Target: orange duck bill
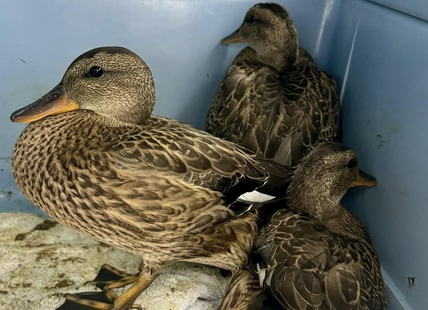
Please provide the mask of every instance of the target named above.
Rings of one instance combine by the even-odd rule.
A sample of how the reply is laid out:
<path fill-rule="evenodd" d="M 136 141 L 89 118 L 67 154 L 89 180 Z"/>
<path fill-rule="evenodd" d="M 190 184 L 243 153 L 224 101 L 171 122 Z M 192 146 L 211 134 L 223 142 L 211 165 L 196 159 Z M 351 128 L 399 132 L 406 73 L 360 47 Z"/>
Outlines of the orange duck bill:
<path fill-rule="evenodd" d="M 238 28 L 237 30 L 228 36 L 222 39 L 221 42 L 223 45 L 227 45 L 233 43 L 242 43 L 246 42 L 243 36 L 240 33 Z"/>
<path fill-rule="evenodd" d="M 358 175 L 356 179 L 352 184 L 351 187 L 370 187 L 375 186 L 377 181 L 376 180 L 374 177 L 364 172 L 363 170 L 359 169 L 359 171 Z"/>
<path fill-rule="evenodd" d="M 36 121 L 48 116 L 62 113 L 75 110 L 79 108 L 77 103 L 69 99 L 67 95 L 64 90 L 63 86 L 59 84 L 49 92 L 34 102 L 12 113 L 10 117 L 11 121 L 19 123 L 28 123 Z"/>

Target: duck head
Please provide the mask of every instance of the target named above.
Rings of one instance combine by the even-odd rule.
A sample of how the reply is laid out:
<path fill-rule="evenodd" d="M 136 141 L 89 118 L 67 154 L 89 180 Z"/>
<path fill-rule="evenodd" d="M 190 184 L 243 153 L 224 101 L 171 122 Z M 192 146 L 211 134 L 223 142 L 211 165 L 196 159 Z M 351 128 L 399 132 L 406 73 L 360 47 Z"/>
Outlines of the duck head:
<path fill-rule="evenodd" d="M 250 8 L 246 14 L 244 20 L 238 30 L 223 39 L 221 44 L 227 44 L 241 42 L 247 42 L 250 48 L 254 49 L 259 61 L 264 64 L 272 67 L 278 71 L 281 71 L 294 65 L 298 55 L 298 39 L 297 32 L 291 19 L 287 11 L 281 5 L 274 3 L 259 3 Z"/>
<path fill-rule="evenodd" d="M 350 187 L 366 186 L 370 187 L 376 184 L 375 178 L 369 175 L 358 168 L 358 158 L 356 152 L 349 148 L 335 142 L 327 142 L 317 146 L 306 156 L 302 160 L 296 169 L 289 190 L 289 207 L 297 211 L 306 213 L 321 220 L 326 220 L 336 214 L 342 208 L 340 201 Z"/>
<path fill-rule="evenodd" d="M 13 122 L 34 122 L 48 116 L 64 113 L 78 109 L 89 110 L 106 117 L 113 123 L 132 123 L 137 124 L 144 123 L 151 115 L 155 102 L 155 93 L 153 77 L 149 68 L 140 57 L 128 49 L 121 47 L 101 47 L 90 50 L 74 60 L 65 73 L 60 83 L 49 92 L 31 104 L 16 111 L 10 117 Z"/>

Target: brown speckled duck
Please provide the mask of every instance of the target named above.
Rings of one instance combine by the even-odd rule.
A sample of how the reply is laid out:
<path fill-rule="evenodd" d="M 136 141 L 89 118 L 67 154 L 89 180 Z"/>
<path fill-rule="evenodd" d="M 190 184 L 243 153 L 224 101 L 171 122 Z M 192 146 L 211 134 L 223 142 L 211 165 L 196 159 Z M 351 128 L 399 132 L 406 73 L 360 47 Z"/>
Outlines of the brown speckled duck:
<path fill-rule="evenodd" d="M 259 278 L 246 268 L 235 273 L 229 283 L 223 300 L 218 310 L 281 310 L 283 309 L 271 295 L 260 287 Z"/>
<path fill-rule="evenodd" d="M 130 276 L 112 268 L 104 268 L 100 273 L 110 273 L 110 280 L 94 281 L 105 290 L 105 295 L 94 293 L 67 295 L 67 301 L 61 309 L 107 309 L 122 310 L 131 308 L 135 299 L 146 289 L 165 265 L 175 261 L 186 261 L 207 264 L 235 272 L 245 265 L 255 237 L 258 231 L 256 209 L 269 199 L 284 194 L 288 186 L 289 170 L 271 160 L 259 159 L 251 152 L 239 146 L 172 119 L 151 115 L 155 102 L 154 82 L 149 68 L 139 56 L 123 47 L 101 47 L 84 53 L 69 66 L 62 80 L 55 88 L 35 102 L 14 112 L 11 116 L 13 122 L 29 122 L 15 144 L 12 156 L 12 168 L 17 185 L 29 200 L 57 221 L 106 243 L 142 256 L 139 275 Z M 132 287 L 119 297 L 110 289 L 134 282 Z M 256 192 L 265 193 L 256 197 Z"/>
<path fill-rule="evenodd" d="M 320 142 L 336 140 L 339 128 L 340 99 L 336 83 L 328 74 L 319 69 L 308 53 L 298 45 L 297 32 L 287 11 L 280 5 L 273 3 L 260 3 L 249 9 L 240 28 L 235 32 L 222 40 L 223 44 L 238 42 L 247 42 L 248 46 L 239 53 L 219 86 L 206 120 L 206 130 L 214 135 L 241 145 L 264 157 L 273 158 L 282 144 L 281 151 L 276 158 L 286 165 L 296 165 L 306 153 Z"/>
<path fill-rule="evenodd" d="M 359 170 L 357 156 L 354 151 L 337 143 L 330 142 L 316 146 L 301 162 L 294 174 L 288 193 L 288 209 L 282 209 L 276 212 L 266 226 L 262 228 L 255 242 L 250 260 L 251 270 L 257 275 L 263 289 L 268 292 L 287 310 L 329 309 L 336 310 L 350 309 L 355 310 L 386 310 L 386 296 L 378 256 L 371 242 L 370 236 L 362 223 L 341 205 L 340 201 L 350 186 L 373 186 L 376 180 Z M 241 287 L 252 287 L 251 277 L 242 277 Z M 231 288 L 225 299 L 237 299 L 238 290 Z M 236 273 L 232 282 L 239 283 L 240 274 Z M 251 307 L 242 307 L 234 309 L 263 309 Z M 240 293 L 249 295 L 244 290 Z"/>

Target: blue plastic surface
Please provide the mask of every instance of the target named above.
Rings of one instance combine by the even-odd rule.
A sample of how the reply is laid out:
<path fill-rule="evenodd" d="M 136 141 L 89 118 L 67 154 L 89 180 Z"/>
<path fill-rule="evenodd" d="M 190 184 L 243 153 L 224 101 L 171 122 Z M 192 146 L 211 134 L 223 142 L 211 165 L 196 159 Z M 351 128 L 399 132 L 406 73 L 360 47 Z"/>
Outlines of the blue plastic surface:
<path fill-rule="evenodd" d="M 377 3 L 380 5 L 385 6 L 403 13 L 408 14 L 421 19 L 428 21 L 428 5 L 426 0 L 404 0 L 406 1 L 400 0 L 368 0 L 375 3 Z"/>
<path fill-rule="evenodd" d="M 427 154 L 428 106 L 425 101 L 428 96 L 428 22 L 428 3 L 424 0 L 401 1 L 397 0 L 378 0 L 371 2 L 359 0 L 290 0 L 278 1 L 288 9 L 297 27 L 300 44 L 310 52 L 319 65 L 333 75 L 342 87 L 344 135 L 345 142 L 359 153 L 362 168 L 378 178 L 378 186 L 365 190 L 352 190 L 343 203 L 359 216 L 368 227 L 380 256 L 388 288 L 390 309 L 428 309 L 428 269 L 425 265 L 428 260 L 427 224 L 428 176 Z M 38 212 L 17 190 L 10 169 L 10 156 L 13 145 L 23 126 L 9 122 L 9 115 L 16 109 L 33 101 L 55 86 L 72 60 L 85 51 L 97 46 L 108 45 L 123 45 L 136 52 L 148 63 L 154 75 L 157 93 L 155 113 L 179 119 L 203 129 L 205 117 L 217 87 L 235 56 L 244 45 L 223 46 L 219 44 L 221 38 L 239 28 L 247 8 L 259 1 L 237 0 L 173 0 L 169 1 L 117 0 L 3 0 L 0 12 L 0 103 L 3 111 L 0 115 L 0 211 L 17 210 Z M 409 286 L 408 277 L 416 277 L 413 286 Z"/>
<path fill-rule="evenodd" d="M 375 188 L 352 194 L 347 200 L 347 204 L 363 221 L 368 227 L 384 268 L 393 282 L 387 284 L 396 286 L 415 309 L 428 309 L 428 297 L 426 293 L 428 285 L 428 269 L 426 265 L 428 258 L 428 241 L 426 237 L 428 218 L 427 200 L 428 196 L 427 185 L 428 167 L 427 163 L 428 145 L 426 137 L 428 130 L 428 106 L 426 102 L 428 95 L 428 23 L 363 1 L 344 0 L 341 5 L 332 44 L 335 48 L 331 50 L 327 68 L 342 85 L 343 101 L 342 107 L 344 139 L 345 143 L 358 151 L 362 168 L 377 177 L 378 184 Z M 409 286 L 408 277 L 416 277 L 414 287 Z"/>

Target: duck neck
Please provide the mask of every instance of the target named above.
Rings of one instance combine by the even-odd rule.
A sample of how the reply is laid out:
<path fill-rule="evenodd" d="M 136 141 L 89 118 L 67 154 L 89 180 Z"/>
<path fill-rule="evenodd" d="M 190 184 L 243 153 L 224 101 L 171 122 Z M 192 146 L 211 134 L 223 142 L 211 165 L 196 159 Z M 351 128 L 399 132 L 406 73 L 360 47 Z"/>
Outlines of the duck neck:
<path fill-rule="evenodd" d="M 130 93 L 123 96 L 123 100 L 111 105 L 111 108 L 107 109 L 100 109 L 94 112 L 99 116 L 99 120 L 103 121 L 107 125 L 115 127 L 118 127 L 130 125 L 144 125 L 151 116 L 155 102 L 155 98 L 154 87 L 145 90 L 146 93 L 142 93 L 138 95 Z M 142 91 L 144 89 L 140 87 Z"/>
<path fill-rule="evenodd" d="M 257 55 L 257 60 L 261 63 L 274 69 L 279 72 L 287 70 L 294 66 L 299 54 L 299 48 L 297 32 L 294 26 L 288 27 L 283 31 L 276 35 L 271 34 L 266 36 L 265 40 L 254 40 L 250 38 L 248 40 L 249 47 L 255 51 Z"/>
<path fill-rule="evenodd" d="M 144 125 L 151 116 L 151 111 L 142 110 L 137 113 L 129 114 L 131 113 L 117 113 L 113 116 L 106 114 L 100 114 L 102 113 L 96 114 L 94 111 L 94 117 L 102 123 L 111 127 L 118 127 L 138 125 Z"/>
<path fill-rule="evenodd" d="M 292 209 L 300 213 L 304 213 L 324 224 L 330 232 L 343 236 L 365 242 L 370 241 L 370 238 L 366 228 L 355 216 L 340 204 L 340 200 L 334 201 L 321 195 L 314 195 L 314 193 L 307 190 L 290 187 L 288 202 L 288 206 Z"/>
<path fill-rule="evenodd" d="M 295 63 L 298 56 L 298 52 L 297 43 L 293 46 L 279 46 L 281 47 L 273 46 L 268 46 L 258 51 L 256 49 L 257 57 L 258 61 L 264 65 L 269 66 L 273 68 L 279 72 L 285 71 L 293 67 Z"/>
<path fill-rule="evenodd" d="M 333 233 L 348 237 L 349 238 L 356 239 L 362 242 L 367 242 L 371 243 L 370 237 L 366 228 L 360 221 L 357 217 L 356 217 L 349 211 L 340 204 L 339 212 L 335 215 L 324 221 L 324 223 L 329 231 Z"/>
<path fill-rule="evenodd" d="M 331 181 L 322 173 L 315 175 L 313 171 L 308 171 L 302 166 L 298 166 L 294 174 L 288 193 L 288 206 L 297 212 L 306 214 L 313 218 L 318 220 L 326 225 L 331 232 L 350 237 L 354 239 L 356 238 L 362 241 L 370 240 L 367 230 L 361 222 L 351 213 L 342 206 L 340 201 L 345 192 L 341 193 L 331 194 Z M 315 176 L 319 181 L 314 184 L 313 179 Z"/>
<path fill-rule="evenodd" d="M 300 213 L 305 213 L 312 217 L 321 221 L 324 221 L 326 216 L 335 216 L 339 211 L 340 200 L 341 196 L 337 195 L 331 198 L 330 189 L 331 180 L 328 179 L 324 173 L 318 173 L 310 171 L 301 164 L 295 170 L 288 193 L 288 207 Z M 313 182 L 314 178 L 318 180 L 317 182 Z"/>

